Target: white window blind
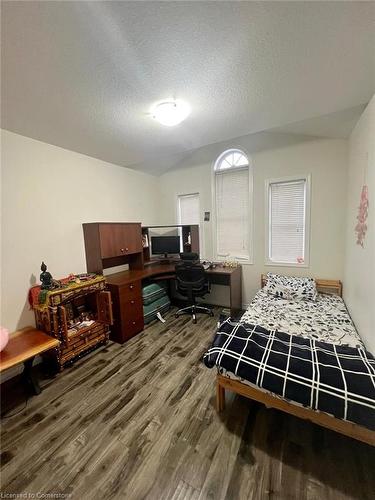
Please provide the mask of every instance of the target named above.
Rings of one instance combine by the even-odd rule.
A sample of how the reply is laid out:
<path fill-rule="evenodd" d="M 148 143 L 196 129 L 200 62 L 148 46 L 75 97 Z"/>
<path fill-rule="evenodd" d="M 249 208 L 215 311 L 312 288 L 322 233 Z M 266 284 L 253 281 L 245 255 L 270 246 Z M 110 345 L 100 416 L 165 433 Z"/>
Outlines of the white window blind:
<path fill-rule="evenodd" d="M 178 212 L 179 224 L 187 224 L 187 225 L 200 223 L 200 217 L 199 194 L 197 193 L 193 194 L 183 195 L 178 195 Z"/>
<path fill-rule="evenodd" d="M 250 195 L 249 186 L 249 168 L 242 169 L 229 169 L 224 172 L 216 172 L 215 179 L 216 187 L 216 221 L 217 243 L 217 255 L 220 257 L 232 257 L 248 259 L 250 255 L 249 247 L 250 243 L 249 210 L 249 199 Z"/>
<path fill-rule="evenodd" d="M 269 260 L 278 263 L 286 263 L 301 264 L 305 263 L 306 235 L 306 179 L 289 181 L 275 182 L 269 183 Z"/>

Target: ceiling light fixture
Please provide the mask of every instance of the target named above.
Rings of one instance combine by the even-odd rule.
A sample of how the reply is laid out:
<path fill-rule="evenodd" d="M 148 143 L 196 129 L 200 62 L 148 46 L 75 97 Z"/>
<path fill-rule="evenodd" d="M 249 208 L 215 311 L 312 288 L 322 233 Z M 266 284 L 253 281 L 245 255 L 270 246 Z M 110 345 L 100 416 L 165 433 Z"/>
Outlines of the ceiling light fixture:
<path fill-rule="evenodd" d="M 177 125 L 187 118 L 190 113 L 190 106 L 183 101 L 179 100 L 170 100 L 159 103 L 155 106 L 151 112 L 154 119 L 155 119 L 160 123 L 166 126 L 173 126 Z"/>

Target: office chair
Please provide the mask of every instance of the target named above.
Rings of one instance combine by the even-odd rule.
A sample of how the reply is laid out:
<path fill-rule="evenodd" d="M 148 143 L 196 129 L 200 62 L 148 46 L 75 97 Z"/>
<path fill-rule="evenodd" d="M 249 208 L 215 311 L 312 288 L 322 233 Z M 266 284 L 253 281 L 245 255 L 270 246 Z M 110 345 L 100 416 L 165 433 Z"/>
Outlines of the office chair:
<path fill-rule="evenodd" d="M 199 261 L 199 254 L 194 252 L 184 252 L 180 253 L 180 259 L 182 260 L 195 261 Z"/>
<path fill-rule="evenodd" d="M 197 318 L 196 313 L 203 313 L 213 316 L 212 310 L 204 306 L 196 305 L 195 301 L 196 297 L 201 297 L 210 292 L 210 285 L 206 278 L 204 267 L 199 263 L 188 260 L 183 260 L 175 265 L 176 275 L 176 287 L 178 292 L 188 298 L 189 306 L 182 308 L 177 311 L 175 316 L 178 317 L 183 314 L 188 314 L 192 315 L 193 323 L 197 323 Z"/>

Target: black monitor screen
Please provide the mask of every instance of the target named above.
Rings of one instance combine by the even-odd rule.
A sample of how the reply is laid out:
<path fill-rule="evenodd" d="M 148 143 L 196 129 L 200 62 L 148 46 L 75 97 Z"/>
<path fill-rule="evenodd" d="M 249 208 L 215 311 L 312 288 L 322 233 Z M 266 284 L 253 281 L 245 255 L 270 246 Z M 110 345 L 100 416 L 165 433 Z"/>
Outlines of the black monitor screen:
<path fill-rule="evenodd" d="M 151 244 L 152 254 L 176 254 L 180 252 L 180 236 L 156 236 L 151 238 Z"/>

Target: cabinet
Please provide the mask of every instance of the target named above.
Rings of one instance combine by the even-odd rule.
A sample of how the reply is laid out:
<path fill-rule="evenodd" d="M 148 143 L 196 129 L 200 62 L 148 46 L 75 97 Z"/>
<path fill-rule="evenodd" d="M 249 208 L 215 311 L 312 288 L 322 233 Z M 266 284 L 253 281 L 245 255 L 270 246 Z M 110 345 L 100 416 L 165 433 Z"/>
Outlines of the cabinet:
<path fill-rule="evenodd" d="M 58 289 L 47 292 L 43 291 L 43 303 L 37 303 L 33 305 L 37 328 L 56 338 L 60 341 L 60 346 L 55 349 L 56 360 L 60 370 L 68 362 L 100 344 L 106 343 L 109 337 L 109 327 L 113 322 L 111 293 L 106 289 L 105 277 L 99 276 L 85 282 L 69 284 Z"/>
<path fill-rule="evenodd" d="M 89 223 L 83 225 L 87 268 L 87 272 L 102 273 L 103 269 L 116 266 L 123 264 L 129 264 L 130 269 L 142 269 L 143 265 L 142 233 L 140 223 Z"/>
<path fill-rule="evenodd" d="M 133 254 L 138 252 L 142 252 L 142 245 L 140 228 L 135 224 L 101 224 L 99 227 L 99 232 L 101 255 L 103 259 Z"/>
<path fill-rule="evenodd" d="M 111 339 L 119 343 L 124 342 L 144 329 L 144 325 L 142 291 L 142 286 L 141 279 L 133 280 L 135 279 L 125 280 L 121 284 L 109 283 L 108 286 L 112 296 L 114 315 L 116 319 L 111 330 Z"/>

